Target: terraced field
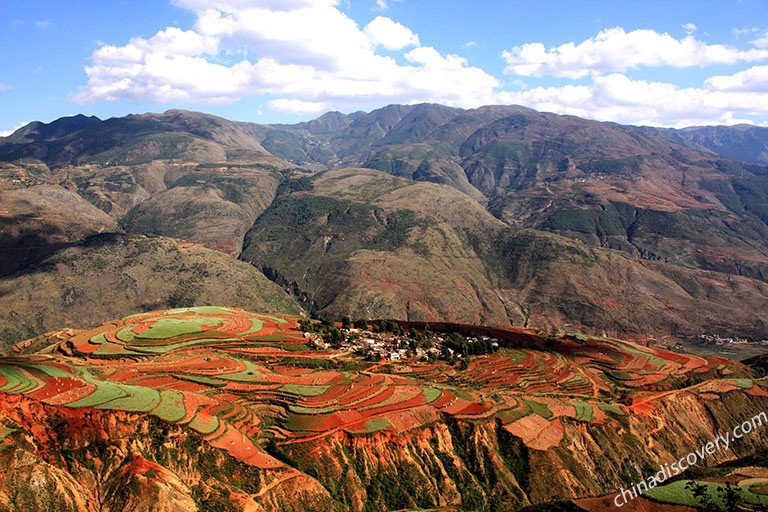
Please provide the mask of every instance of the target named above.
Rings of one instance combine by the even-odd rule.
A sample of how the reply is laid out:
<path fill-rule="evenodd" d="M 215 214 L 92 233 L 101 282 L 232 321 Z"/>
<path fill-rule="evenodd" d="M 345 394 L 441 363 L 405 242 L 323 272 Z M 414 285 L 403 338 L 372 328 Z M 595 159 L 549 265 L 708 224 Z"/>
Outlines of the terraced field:
<path fill-rule="evenodd" d="M 765 394 L 764 390 L 747 378 L 744 368 L 724 359 L 675 354 L 643 348 L 612 339 L 563 336 L 553 340 L 531 330 L 520 334 L 526 340 L 517 347 L 512 329 L 499 352 L 473 358 L 467 369 L 441 362 L 365 362 L 352 354 L 329 350 L 310 350 L 295 317 L 262 315 L 231 308 L 207 307 L 169 310 L 135 315 L 91 329 L 58 331 L 16 345 L 0 363 L 0 392 L 25 395 L 45 403 L 73 408 L 92 408 L 146 413 L 193 430 L 211 444 L 258 468 L 277 468 L 284 464 L 263 449 L 269 440 L 279 445 L 310 442 L 340 432 L 359 437 L 383 431 L 401 433 L 452 416 L 468 420 L 493 417 L 533 450 L 546 450 L 562 442 L 565 422 L 618 423 L 629 414 L 652 414 L 655 399 L 673 393 L 695 393 L 711 400 L 734 389 L 745 389 L 748 393 Z"/>

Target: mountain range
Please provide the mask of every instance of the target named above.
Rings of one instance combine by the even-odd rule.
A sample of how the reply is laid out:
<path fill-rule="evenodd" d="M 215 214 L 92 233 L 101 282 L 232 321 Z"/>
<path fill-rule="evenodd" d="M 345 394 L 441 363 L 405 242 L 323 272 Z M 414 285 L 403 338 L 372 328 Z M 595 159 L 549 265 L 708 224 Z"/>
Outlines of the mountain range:
<path fill-rule="evenodd" d="M 688 453 L 702 452 L 700 465 L 634 499 L 627 509 L 680 512 L 698 504 L 682 487 L 693 477 L 714 497 L 725 481 L 738 483 L 743 505 L 766 506 L 766 401 L 765 356 L 738 361 L 663 350 L 680 338 L 706 335 L 768 339 L 768 129 L 742 126 L 674 130 L 603 123 L 511 106 L 491 106 L 468 110 L 423 104 L 389 106 L 372 112 L 332 113 L 294 125 L 260 125 L 178 110 L 108 119 L 80 116 L 27 125 L 0 142 L 0 510 L 124 511 L 395 510 L 612 511 L 628 488 Z M 750 434 L 715 454 L 705 451 L 706 442 L 746 424 Z"/>
<path fill-rule="evenodd" d="M 469 110 L 422 104 L 393 105 L 367 113 L 328 113 L 312 121 L 290 125 L 260 125 L 178 110 L 103 120 L 82 115 L 28 125 L 0 141 L 0 224 L 0 303 L 0 336 L 6 345 L 48 329 L 95 324 L 139 309 L 220 303 L 260 310 L 270 301 L 335 319 L 341 316 L 524 326 L 548 330 L 569 328 L 626 335 L 691 336 L 711 331 L 755 338 L 768 337 L 768 169 L 765 165 L 768 129 L 742 126 L 675 130 L 628 126 L 538 112 L 517 106 L 490 106 Z M 216 264 L 238 280 L 264 284 L 252 297 L 211 277 Z"/>

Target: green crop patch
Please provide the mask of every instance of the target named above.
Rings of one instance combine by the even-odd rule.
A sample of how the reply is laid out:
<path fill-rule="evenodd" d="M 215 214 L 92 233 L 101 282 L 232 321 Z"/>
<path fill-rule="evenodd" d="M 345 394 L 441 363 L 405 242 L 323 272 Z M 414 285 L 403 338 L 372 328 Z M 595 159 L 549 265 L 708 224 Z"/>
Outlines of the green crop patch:
<path fill-rule="evenodd" d="M 165 312 L 166 315 L 175 315 L 187 313 L 197 314 L 230 315 L 237 314 L 234 310 L 227 308 L 212 306 L 199 306 L 201 307 L 180 308 L 172 309 Z"/>
<path fill-rule="evenodd" d="M 7 393 L 16 394 L 20 394 L 29 392 L 36 388 L 39 383 L 16 366 L 2 365 L 4 366 L 0 366 L 0 374 L 7 382 L 0 390 Z"/>
<path fill-rule="evenodd" d="M 221 374 L 217 375 L 218 378 L 223 380 L 241 382 L 251 382 L 264 380 L 265 376 L 253 362 L 246 360 L 238 360 L 246 366 L 246 369 L 238 373 L 226 374 Z"/>
<path fill-rule="evenodd" d="M 104 334 L 105 333 L 101 333 L 91 337 L 89 341 L 94 344 L 106 344 L 110 343 L 106 338 Z"/>
<path fill-rule="evenodd" d="M 95 407 L 102 409 L 136 412 L 148 412 L 158 406 L 160 402 L 160 393 L 155 389 L 139 386 L 131 386 L 119 385 L 125 396 L 116 398 L 100 404 Z"/>
<path fill-rule="evenodd" d="M 184 373 L 186 374 L 173 374 L 173 377 L 179 379 L 214 387 L 223 387 L 227 383 L 217 378 L 202 375 L 192 374 Z"/>
<path fill-rule="evenodd" d="M 214 433 L 219 427 L 219 421 L 218 417 L 214 416 L 202 415 L 198 413 L 188 424 L 190 428 L 204 435 Z"/>
<path fill-rule="evenodd" d="M 240 341 L 239 338 L 215 339 L 207 338 L 198 339 L 184 342 L 164 345 L 148 346 L 133 346 L 133 349 L 137 352 L 156 354 L 160 354 L 192 346 L 201 345 L 222 343 L 234 341 Z"/>
<path fill-rule="evenodd" d="M 155 408 L 151 410 L 152 414 L 163 420 L 174 423 L 181 421 L 186 415 L 186 409 L 184 403 L 184 397 L 182 393 L 174 390 L 162 390 L 160 393 L 160 401 Z"/>
<path fill-rule="evenodd" d="M 312 408 L 303 406 L 291 405 L 288 410 L 297 414 L 305 414 L 309 415 L 314 414 L 326 414 L 334 412 L 339 408 L 335 406 L 318 407 Z"/>
<path fill-rule="evenodd" d="M 286 384 L 279 388 L 281 391 L 292 394 L 304 396 L 318 396 L 323 394 L 331 387 L 327 385 L 316 385 Z"/>
<path fill-rule="evenodd" d="M 25 364 L 19 364 L 19 367 L 25 368 L 29 368 L 34 369 L 41 372 L 50 377 L 57 378 L 79 378 L 79 375 L 52 365 L 40 364 L 29 365 Z"/>
<path fill-rule="evenodd" d="M 422 388 L 425 401 L 425 403 L 431 403 L 438 399 L 442 395 L 442 391 L 438 389 L 427 387 Z"/>
<path fill-rule="evenodd" d="M 16 429 L 11 428 L 0 425 L 0 441 L 4 440 L 7 437 L 13 433 Z"/>
<path fill-rule="evenodd" d="M 752 379 L 744 378 L 742 379 L 733 379 L 734 384 L 740 388 L 745 389 L 751 389 L 754 385 Z"/>
<path fill-rule="evenodd" d="M 181 335 L 187 334 L 200 333 L 204 332 L 203 327 L 208 327 L 221 325 L 222 319 L 218 318 L 204 317 L 197 317 L 195 318 L 161 318 L 152 324 L 147 330 L 135 335 L 136 338 L 155 340 L 160 339 L 166 339 Z"/>
<path fill-rule="evenodd" d="M 252 325 L 247 331 L 237 334 L 243 336 L 260 332 L 263 328 L 264 324 L 265 323 L 261 320 L 253 317 L 248 319 L 252 321 Z"/>
<path fill-rule="evenodd" d="M 549 419 L 553 417 L 553 414 L 548 407 L 544 404 L 535 401 L 529 400 L 525 400 L 525 404 L 529 407 L 532 412 L 540 416 L 545 419 Z"/>
<path fill-rule="evenodd" d="M 70 403 L 66 405 L 71 408 L 92 407 L 97 407 L 118 399 L 130 396 L 129 392 L 121 386 L 111 383 L 103 381 L 99 383 L 88 381 L 96 386 L 93 392 L 88 396 Z"/>
<path fill-rule="evenodd" d="M 625 411 L 621 406 L 612 404 L 599 404 L 598 407 L 605 412 L 606 412 L 615 416 L 626 416 L 627 413 Z"/>
<path fill-rule="evenodd" d="M 373 418 L 365 421 L 364 426 L 364 430 L 368 433 L 373 433 L 384 430 L 392 426 L 391 422 L 385 417 L 381 417 L 379 418 Z"/>
<path fill-rule="evenodd" d="M 99 346 L 94 353 L 94 355 L 101 356 L 119 356 L 140 355 L 140 353 L 126 348 L 124 346 L 112 343 L 108 343 Z"/>
<path fill-rule="evenodd" d="M 644 492 L 644 495 L 656 501 L 664 503 L 683 505 L 694 507 L 698 506 L 699 502 L 685 486 L 688 480 L 681 480 L 664 485 L 651 488 Z M 742 488 L 741 498 L 742 503 L 753 506 L 758 505 L 768 505 L 768 495 L 762 495 L 751 492 L 750 488 Z M 711 482 L 698 482 L 706 487 L 709 495 L 715 503 L 722 510 L 725 505 L 722 499 L 721 494 L 717 492 L 718 488 L 723 488 L 723 485 Z"/>
<path fill-rule="evenodd" d="M 586 402 L 576 401 L 571 401 L 570 404 L 573 405 L 576 410 L 576 420 L 581 421 L 587 422 L 592 421 L 594 412 L 592 405 Z"/>

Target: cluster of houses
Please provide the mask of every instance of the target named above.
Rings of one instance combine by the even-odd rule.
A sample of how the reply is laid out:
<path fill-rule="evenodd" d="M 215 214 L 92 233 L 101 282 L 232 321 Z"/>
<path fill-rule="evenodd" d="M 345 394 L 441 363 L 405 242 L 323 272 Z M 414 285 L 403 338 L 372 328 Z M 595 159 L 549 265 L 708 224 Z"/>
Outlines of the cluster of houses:
<path fill-rule="evenodd" d="M 421 361 L 433 361 L 441 358 L 446 359 L 456 358 L 461 359 L 464 355 L 455 348 L 456 344 L 455 335 L 450 335 L 446 333 L 420 333 L 415 337 L 408 333 L 398 334 L 387 332 L 379 332 L 366 329 L 350 328 L 341 330 L 344 339 L 339 343 L 334 344 L 320 334 L 308 332 L 304 333 L 309 345 L 313 348 L 322 350 L 332 349 L 354 353 L 364 356 L 371 360 L 383 360 L 398 361 L 402 360 Z M 461 336 L 462 342 L 470 346 L 477 344 L 489 345 L 498 350 L 499 344 L 499 339 L 485 336 Z M 450 336 L 455 336 L 452 340 L 448 341 Z"/>
<path fill-rule="evenodd" d="M 753 341 L 742 338 L 723 336 L 716 334 L 701 334 L 698 339 L 704 343 L 713 344 L 718 346 L 740 344 L 758 344 L 764 346 L 768 346 L 768 339 Z"/>

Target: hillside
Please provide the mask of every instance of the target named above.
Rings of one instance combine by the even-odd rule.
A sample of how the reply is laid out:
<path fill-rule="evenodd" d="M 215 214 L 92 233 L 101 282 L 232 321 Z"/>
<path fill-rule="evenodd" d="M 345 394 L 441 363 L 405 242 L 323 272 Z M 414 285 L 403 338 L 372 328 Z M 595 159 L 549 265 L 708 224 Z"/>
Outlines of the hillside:
<path fill-rule="evenodd" d="M 442 323 L 431 328 L 453 330 L 454 334 L 414 330 L 410 335 L 364 332 L 341 342 L 340 349 L 311 349 L 292 316 L 259 314 L 231 308 L 204 307 L 142 313 L 86 330 L 60 330 L 16 345 L 0 363 L 0 454 L 4 469 L 0 482 L 0 501 L 4 510 L 54 509 L 63 511 L 108 510 L 388 510 L 436 507 L 465 510 L 518 510 L 528 505 L 609 494 L 693 450 L 731 426 L 740 424 L 768 406 L 764 380 L 753 380 L 747 367 L 724 359 L 696 357 L 645 348 L 612 339 L 573 335 L 551 337 L 524 329 L 489 330 L 474 334 L 471 328 Z M 440 359 L 421 363 L 405 349 L 402 361 L 370 360 L 349 353 L 371 336 L 394 346 L 416 346 L 416 351 L 457 334 L 466 347 L 475 347 L 491 335 L 498 348 L 461 364 Z M 758 429 L 707 461 L 708 467 L 757 455 L 768 440 L 765 428 Z M 33 493 L 29 480 L 40 482 Z"/>
<path fill-rule="evenodd" d="M 0 144 L 0 154 L 4 160 L 11 161 L 27 159 L 41 161 L 52 167 L 89 163 L 102 164 L 140 164 L 154 160 L 175 158 L 189 161 L 214 162 L 268 159 L 269 155 L 253 136 L 236 123 L 210 115 L 177 110 L 171 110 L 161 114 L 132 115 L 102 121 L 96 118 L 85 118 L 81 116 L 60 119 L 49 124 L 33 123 L 4 138 Z"/>
<path fill-rule="evenodd" d="M 253 267 L 219 252 L 193 244 L 165 238 L 140 235 L 103 234 L 91 237 L 83 242 L 59 251 L 21 272 L 0 277 L 0 351 L 23 338 L 55 329 L 96 325 L 109 319 L 161 307 L 202 306 L 221 303 L 268 312 L 299 314 L 302 310 L 297 302 Z"/>
<path fill-rule="evenodd" d="M 152 234 L 201 245 L 249 261 L 317 314 L 407 319 L 440 319 L 496 325 L 525 325 L 555 330 L 566 324 L 596 332 L 685 336 L 713 332 L 757 338 L 768 337 L 768 209 L 768 168 L 713 153 L 678 131 L 624 126 L 538 112 L 518 106 L 491 106 L 468 110 L 426 104 L 390 106 L 370 112 L 328 113 L 315 120 L 294 125 L 257 125 L 179 110 L 104 120 L 75 116 L 44 125 L 36 122 L 0 141 L 0 159 L 7 161 L 0 191 L 4 196 L 3 273 L 23 274 L 42 259 L 98 233 Z M 738 153 L 737 136 L 719 138 Z M 723 132 L 736 133 L 744 127 L 726 127 Z"/>
<path fill-rule="evenodd" d="M 768 275 L 768 233 L 765 208 L 767 169 L 711 154 L 685 140 L 686 130 L 673 137 L 668 133 L 537 112 L 521 107 L 487 107 L 466 111 L 433 105 L 419 105 L 408 107 L 389 107 L 363 115 L 358 114 L 335 133 L 313 132 L 311 126 L 298 125 L 292 129 L 305 147 L 324 147 L 328 155 L 315 161 L 331 166 L 360 165 L 415 180 L 449 184 L 487 205 L 490 212 L 511 225 L 554 232 L 598 246 L 617 249 L 642 258 L 670 260 L 684 265 L 763 279 Z M 277 147 L 270 149 L 280 156 L 290 156 Z M 303 159 L 312 160 L 312 152 L 302 154 Z M 743 154 L 734 146 L 730 155 Z M 737 134 L 737 128 L 721 128 Z"/>
<path fill-rule="evenodd" d="M 735 159 L 762 165 L 768 164 L 768 128 L 748 125 L 737 125 L 735 126 L 710 126 L 686 128 L 677 132 L 684 138 L 716 153 Z"/>
<path fill-rule="evenodd" d="M 759 280 L 692 269 L 667 262 L 641 260 L 540 231 L 510 227 L 493 216 L 470 197 L 447 185 L 415 182 L 377 171 L 341 168 L 291 182 L 248 233 L 241 257 L 260 267 L 281 285 L 308 300 L 317 312 L 333 317 L 396 318 L 419 321 L 449 321 L 495 325 L 522 325 L 555 330 L 566 323 L 598 331 L 691 334 L 723 327 L 757 337 L 768 328 L 764 320 L 768 288 Z"/>

